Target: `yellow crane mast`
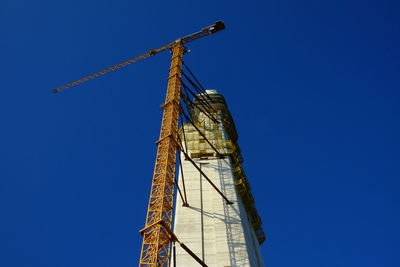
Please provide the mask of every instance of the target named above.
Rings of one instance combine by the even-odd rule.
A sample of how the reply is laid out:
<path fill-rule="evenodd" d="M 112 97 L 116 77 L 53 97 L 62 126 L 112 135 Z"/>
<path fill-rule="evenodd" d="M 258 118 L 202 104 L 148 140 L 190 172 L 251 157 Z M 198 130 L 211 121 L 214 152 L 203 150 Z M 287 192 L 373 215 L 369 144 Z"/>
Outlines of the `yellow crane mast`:
<path fill-rule="evenodd" d="M 212 34 L 226 28 L 222 21 L 219 21 L 214 24 L 204 28 L 198 32 L 176 40 L 157 49 L 153 49 L 141 55 L 127 60 L 75 81 L 53 89 L 54 94 L 60 92 L 66 89 L 77 85 L 146 58 L 167 50 L 172 50 L 171 66 L 169 72 L 167 91 L 166 95 L 165 102 L 162 106 L 163 112 L 160 135 L 159 140 L 156 142 L 158 146 L 146 219 L 145 226 L 140 232 L 143 237 L 139 266 L 144 267 L 169 266 L 171 245 L 171 242 L 178 241 L 172 230 L 172 221 L 174 201 L 175 179 L 176 154 L 179 147 L 178 136 L 178 121 L 180 113 L 180 97 L 182 57 L 185 51 L 184 44 Z M 197 258 L 184 244 L 180 244 L 186 251 L 195 258 Z M 201 265 L 204 265 L 198 260 Z"/>
<path fill-rule="evenodd" d="M 157 141 L 158 147 L 148 208 L 145 228 L 141 231 L 143 238 L 140 262 L 139 266 L 167 266 L 169 261 L 170 249 L 170 243 L 173 238 L 170 234 L 171 232 L 174 198 L 174 189 L 176 158 L 176 154 L 178 147 L 177 137 L 178 131 L 178 120 L 180 112 L 180 94 L 182 57 L 185 49 L 179 40 L 172 48 L 172 58 L 170 72 L 168 79 L 168 85 L 165 102 L 162 106 L 164 110 L 163 115 L 160 135 L 160 139 Z"/>

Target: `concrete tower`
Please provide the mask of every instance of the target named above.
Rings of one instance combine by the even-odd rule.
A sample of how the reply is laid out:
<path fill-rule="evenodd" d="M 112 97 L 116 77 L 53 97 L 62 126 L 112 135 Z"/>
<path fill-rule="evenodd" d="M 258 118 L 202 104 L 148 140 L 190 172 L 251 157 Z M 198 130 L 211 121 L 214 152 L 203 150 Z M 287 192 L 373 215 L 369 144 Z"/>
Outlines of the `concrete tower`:
<path fill-rule="evenodd" d="M 255 267 L 264 266 L 259 246 L 265 239 L 260 218 L 256 210 L 248 181 L 241 165 L 243 160 L 237 143 L 238 137 L 234 123 L 223 96 L 218 94 L 216 90 L 206 90 L 212 101 L 208 101 L 213 107 L 208 109 L 219 123 L 215 122 L 197 108 L 192 111 L 193 122 L 218 151 L 220 156 L 216 152 L 191 124 L 185 124 L 181 132 L 182 140 L 189 156 L 212 182 L 233 204 L 228 205 L 224 199 L 191 162 L 181 155 L 183 174 L 178 177 L 178 184 L 181 189 L 186 188 L 188 207 L 183 206 L 182 200 L 178 196 L 175 211 L 174 231 L 177 237 L 210 267 Z M 176 265 L 182 267 L 195 267 L 200 266 L 190 255 L 177 245 L 176 250 Z"/>

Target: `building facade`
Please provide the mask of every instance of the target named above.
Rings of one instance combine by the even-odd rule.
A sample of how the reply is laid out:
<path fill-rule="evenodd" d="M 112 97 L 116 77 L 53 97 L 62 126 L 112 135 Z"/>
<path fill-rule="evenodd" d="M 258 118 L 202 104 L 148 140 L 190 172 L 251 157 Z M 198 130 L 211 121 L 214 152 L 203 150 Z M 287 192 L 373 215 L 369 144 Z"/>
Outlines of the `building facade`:
<path fill-rule="evenodd" d="M 264 266 L 263 259 L 258 246 L 265 241 L 265 236 L 245 172 L 242 167 L 242 159 L 237 141 L 238 137 L 234 123 L 223 96 L 219 94 L 214 90 L 206 90 L 209 106 L 205 105 L 200 109 L 201 96 L 206 100 L 206 95 L 199 95 L 195 103 L 200 108 L 194 108 L 191 115 L 194 124 L 185 124 L 180 130 L 181 140 L 191 161 L 187 159 L 185 155 L 181 154 L 182 171 L 178 178 L 178 184 L 183 196 L 185 190 L 188 206 L 183 205 L 182 197 L 177 197 L 175 212 L 174 231 L 179 240 L 192 250 L 205 263 L 211 267 L 253 267 Z M 185 267 L 200 266 L 188 253 L 176 245 L 176 265 Z M 228 205 L 226 199 L 233 203 Z"/>

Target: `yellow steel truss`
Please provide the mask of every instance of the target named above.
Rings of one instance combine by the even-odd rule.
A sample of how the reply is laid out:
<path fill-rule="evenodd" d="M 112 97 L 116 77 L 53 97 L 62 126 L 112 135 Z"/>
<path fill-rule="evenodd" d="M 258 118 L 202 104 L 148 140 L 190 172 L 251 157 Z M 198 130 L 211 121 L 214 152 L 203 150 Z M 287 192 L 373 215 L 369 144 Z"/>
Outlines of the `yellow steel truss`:
<path fill-rule="evenodd" d="M 143 235 L 143 239 L 139 266 L 144 267 L 169 266 L 170 245 L 172 237 L 169 232 L 172 226 L 172 222 L 174 194 L 174 185 L 177 147 L 178 121 L 180 110 L 180 94 L 181 76 L 182 56 L 184 52 L 184 48 L 179 40 L 172 46 L 172 55 L 171 66 L 169 75 L 167 92 L 165 102 L 162 107 L 164 109 L 160 135 L 160 139 L 157 141 L 158 147 L 147 214 L 145 228 L 141 232 Z"/>

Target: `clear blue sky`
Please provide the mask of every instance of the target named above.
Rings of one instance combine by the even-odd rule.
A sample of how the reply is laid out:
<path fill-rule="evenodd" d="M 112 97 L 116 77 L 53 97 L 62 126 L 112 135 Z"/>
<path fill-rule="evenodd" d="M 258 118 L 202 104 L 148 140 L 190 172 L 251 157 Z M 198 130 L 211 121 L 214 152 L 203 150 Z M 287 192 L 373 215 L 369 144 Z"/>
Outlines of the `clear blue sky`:
<path fill-rule="evenodd" d="M 169 63 L 169 52 L 156 56 L 57 95 L 50 94 L 52 88 L 164 44 L 222 19 L 227 25 L 226 31 L 190 44 L 185 60 L 208 88 L 215 88 L 225 95 L 235 119 L 245 160 L 245 166 L 268 239 L 261 249 L 268 267 L 400 266 L 400 169 L 400 92 L 400 1 L 305 1 L 283 0 L 257 1 L 76 1 L 34 1 L 2 0 L 0 6 L 0 43 L 1 73 L 0 120 L 0 267 L 86 267 L 137 266 L 141 242 L 138 231 L 144 224 L 161 116 L 159 105 L 163 102 Z"/>

